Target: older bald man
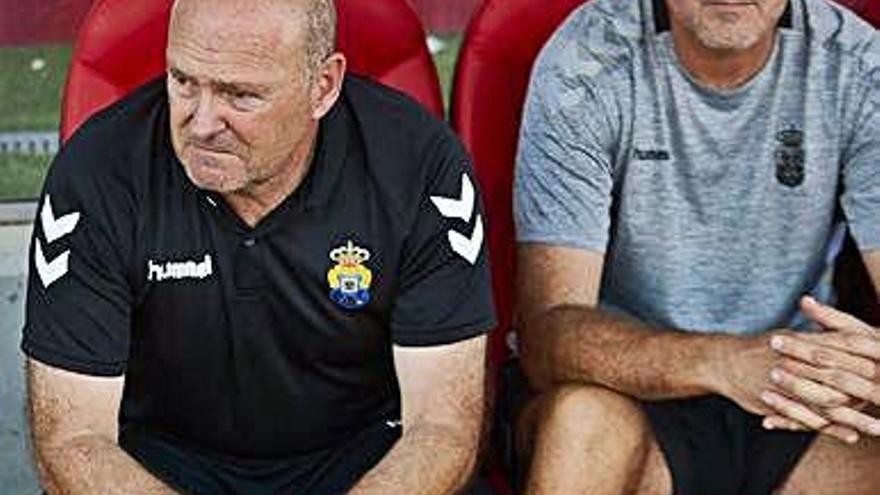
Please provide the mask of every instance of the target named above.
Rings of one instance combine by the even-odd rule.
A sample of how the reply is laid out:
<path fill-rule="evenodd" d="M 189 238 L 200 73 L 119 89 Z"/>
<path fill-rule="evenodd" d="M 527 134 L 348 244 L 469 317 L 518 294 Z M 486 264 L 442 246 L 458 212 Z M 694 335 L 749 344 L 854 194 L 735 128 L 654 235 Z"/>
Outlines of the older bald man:
<path fill-rule="evenodd" d="M 167 50 L 168 76 L 143 86 L 84 125 L 61 153 L 49 173 L 34 232 L 26 324 L 22 346 L 26 353 L 30 411 L 37 461 L 44 487 L 52 494 L 169 493 L 436 494 L 455 492 L 466 483 L 475 460 L 483 406 L 484 334 L 494 323 L 483 238 L 482 211 L 466 153 L 447 128 L 400 93 L 345 74 L 345 58 L 333 50 L 335 17 L 329 0 L 179 0 L 174 7 Z"/>

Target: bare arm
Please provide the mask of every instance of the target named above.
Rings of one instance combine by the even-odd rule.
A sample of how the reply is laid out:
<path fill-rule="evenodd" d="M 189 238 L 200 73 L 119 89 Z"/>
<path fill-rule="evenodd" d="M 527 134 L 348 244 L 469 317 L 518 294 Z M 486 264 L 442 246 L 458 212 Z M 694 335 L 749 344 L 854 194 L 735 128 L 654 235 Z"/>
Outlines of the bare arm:
<path fill-rule="evenodd" d="M 466 485 L 475 463 L 484 405 L 485 337 L 479 337 L 450 345 L 422 348 L 409 348 L 395 347 L 394 358 L 401 389 L 403 436 L 387 455 L 349 492 L 358 495 L 400 493 L 427 495 L 455 493 Z"/>
<path fill-rule="evenodd" d="M 50 495 L 103 494 L 152 494 L 159 495 L 176 493 L 146 471 L 117 445 L 117 419 L 124 378 L 100 378 L 69 372 L 28 359 L 26 364 L 29 416 L 38 471 L 44 488 Z"/>
<path fill-rule="evenodd" d="M 652 328 L 638 321 L 609 314 L 596 308 L 603 264 L 603 254 L 575 249 L 526 243 L 519 248 L 519 303 L 522 326 L 519 337 L 523 366 L 533 385 L 540 389 L 563 382 L 581 382 L 601 385 L 641 399 L 652 400 L 718 393 L 731 397 L 752 410 L 765 409 L 758 398 L 758 381 L 765 382 L 772 355 L 766 337 L 740 337 L 715 334 L 697 334 Z"/>

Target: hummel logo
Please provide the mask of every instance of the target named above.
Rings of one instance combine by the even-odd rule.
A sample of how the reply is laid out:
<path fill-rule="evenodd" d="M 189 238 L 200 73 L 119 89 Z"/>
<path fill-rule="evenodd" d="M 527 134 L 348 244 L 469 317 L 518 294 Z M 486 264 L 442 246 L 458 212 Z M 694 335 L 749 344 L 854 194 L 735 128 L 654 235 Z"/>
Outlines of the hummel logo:
<path fill-rule="evenodd" d="M 42 230 L 48 245 L 66 236 L 74 231 L 80 218 L 80 214 L 75 212 L 56 218 L 52 205 L 50 195 L 47 193 L 40 215 Z M 34 248 L 34 263 L 38 275 L 46 289 L 53 283 L 68 273 L 70 249 L 65 251 L 49 262 L 45 256 L 41 240 L 37 236 Z"/>
<path fill-rule="evenodd" d="M 665 150 L 653 149 L 642 150 L 635 148 L 633 149 L 636 160 L 655 161 L 667 161 L 671 159 L 669 152 Z"/>
<path fill-rule="evenodd" d="M 429 197 L 444 218 L 457 218 L 469 223 L 474 211 L 476 200 L 475 190 L 467 174 L 462 173 L 461 182 L 461 191 L 459 199 L 436 196 Z M 482 247 L 484 235 L 483 225 L 481 216 L 477 215 L 474 228 L 469 238 L 456 230 L 450 229 L 448 233 L 449 244 L 453 251 L 461 256 L 471 264 L 475 264 Z"/>
<path fill-rule="evenodd" d="M 148 280 L 159 282 L 168 279 L 180 280 L 188 278 L 199 279 L 203 279 L 213 274 L 213 267 L 211 255 L 206 254 L 201 262 L 192 261 L 183 261 L 159 263 L 152 260 L 147 260 L 148 276 Z"/>

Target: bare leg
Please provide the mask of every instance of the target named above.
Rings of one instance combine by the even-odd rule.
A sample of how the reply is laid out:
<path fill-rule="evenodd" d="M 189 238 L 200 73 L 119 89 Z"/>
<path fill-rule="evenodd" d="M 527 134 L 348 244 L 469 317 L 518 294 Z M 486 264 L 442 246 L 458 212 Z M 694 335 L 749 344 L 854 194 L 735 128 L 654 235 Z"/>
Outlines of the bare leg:
<path fill-rule="evenodd" d="M 578 385 L 565 385 L 538 397 L 528 406 L 521 419 L 519 431 L 523 440 L 521 447 L 531 454 L 532 459 L 525 490 L 528 495 L 561 494 L 603 494 L 616 495 L 638 493 L 645 495 L 669 495 L 671 491 L 671 477 L 639 404 L 631 399 L 603 388 Z"/>
<path fill-rule="evenodd" d="M 826 436 L 820 436 L 807 451 L 792 472 L 780 493 L 784 495 L 871 495 L 880 493 L 880 438 L 862 438 L 857 445 L 850 445 Z"/>

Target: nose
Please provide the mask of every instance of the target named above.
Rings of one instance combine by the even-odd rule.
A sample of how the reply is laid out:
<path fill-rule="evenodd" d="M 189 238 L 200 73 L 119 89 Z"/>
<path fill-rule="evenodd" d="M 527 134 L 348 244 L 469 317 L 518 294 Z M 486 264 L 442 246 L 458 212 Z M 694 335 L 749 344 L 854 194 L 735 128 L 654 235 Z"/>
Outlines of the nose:
<path fill-rule="evenodd" d="M 193 136 L 198 139 L 203 140 L 209 139 L 221 132 L 226 128 L 226 124 L 221 114 L 216 97 L 209 91 L 202 91 L 197 100 L 191 116 L 190 126 L 190 130 Z"/>

